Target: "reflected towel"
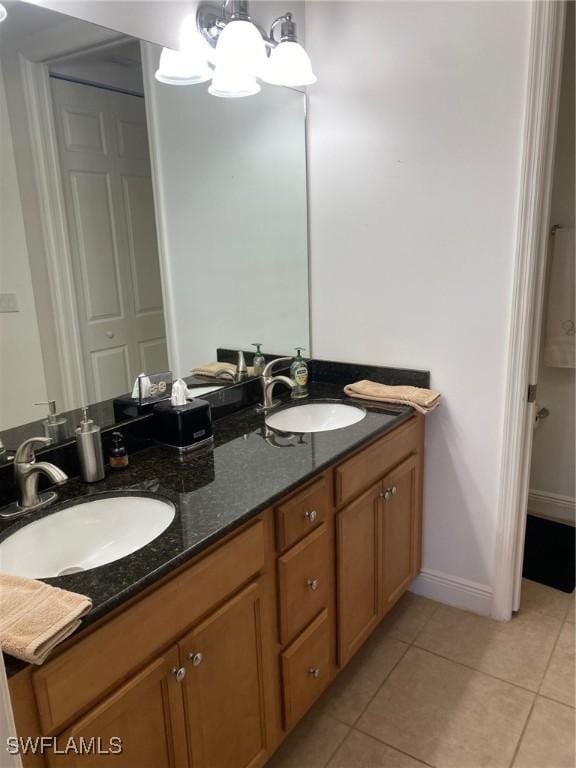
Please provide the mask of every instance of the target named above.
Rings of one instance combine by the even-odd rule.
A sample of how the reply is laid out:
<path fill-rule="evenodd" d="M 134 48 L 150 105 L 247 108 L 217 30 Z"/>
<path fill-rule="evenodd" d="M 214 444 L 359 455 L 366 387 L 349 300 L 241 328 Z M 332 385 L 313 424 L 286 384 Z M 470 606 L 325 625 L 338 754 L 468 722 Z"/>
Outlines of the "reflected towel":
<path fill-rule="evenodd" d="M 231 380 L 235 377 L 237 367 L 235 364 L 224 362 L 212 362 L 210 363 L 206 363 L 192 369 L 191 373 L 196 376 L 208 378 L 224 378 L 230 380 Z M 254 368 L 248 365 L 247 370 L 248 376 L 254 376 Z M 215 374 L 219 372 L 221 374 L 217 377 Z"/>
<path fill-rule="evenodd" d="M 441 394 L 433 390 L 410 386 L 395 386 L 380 384 L 367 379 L 344 386 L 344 392 L 350 397 L 395 404 L 409 405 L 424 414 L 436 408 L 440 403 Z"/>
<path fill-rule="evenodd" d="M 42 664 L 54 647 L 74 632 L 80 624 L 80 620 L 92 607 L 92 600 L 85 596 L 53 587 L 36 580 L 4 574 L 0 574 L 0 647 L 4 652 L 29 663 Z"/>
<path fill-rule="evenodd" d="M 575 248 L 573 228 L 557 229 L 553 238 L 552 253 L 547 304 L 546 333 L 544 348 L 544 365 L 553 367 L 575 368 Z"/>

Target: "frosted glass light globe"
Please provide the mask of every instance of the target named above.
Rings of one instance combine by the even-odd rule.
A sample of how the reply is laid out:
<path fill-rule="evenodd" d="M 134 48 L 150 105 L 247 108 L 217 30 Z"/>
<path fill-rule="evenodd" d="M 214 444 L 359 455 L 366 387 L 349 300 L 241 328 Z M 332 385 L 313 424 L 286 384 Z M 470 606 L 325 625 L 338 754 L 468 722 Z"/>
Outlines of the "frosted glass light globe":
<path fill-rule="evenodd" d="M 217 44 L 215 58 L 217 66 L 222 66 L 252 76 L 260 76 L 266 69 L 268 62 L 265 43 L 259 31 L 252 22 L 240 19 L 229 22 L 220 33 Z"/>
<path fill-rule="evenodd" d="M 304 49 L 298 42 L 285 41 L 278 44 L 271 54 L 263 79 L 268 83 L 293 87 L 310 85 L 318 81 L 312 70 L 310 58 Z"/>
<path fill-rule="evenodd" d="M 158 68 L 155 74 L 156 81 L 171 85 L 189 85 L 205 82 L 212 77 L 212 71 L 205 60 L 199 55 L 186 51 L 178 51 L 163 47 L 161 54 Z"/>
<path fill-rule="evenodd" d="M 207 91 L 212 95 L 224 98 L 241 98 L 257 94 L 262 89 L 254 77 L 224 66 L 218 65 L 215 70 L 213 75 L 212 82 Z"/>

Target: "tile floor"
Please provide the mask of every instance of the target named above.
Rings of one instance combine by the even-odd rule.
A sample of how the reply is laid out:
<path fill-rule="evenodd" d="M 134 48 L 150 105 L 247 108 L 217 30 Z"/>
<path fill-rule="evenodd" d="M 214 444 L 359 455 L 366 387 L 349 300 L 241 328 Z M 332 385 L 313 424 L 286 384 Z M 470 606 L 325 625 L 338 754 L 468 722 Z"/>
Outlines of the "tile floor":
<path fill-rule="evenodd" d="M 270 768 L 420 768 L 424 765 L 442 768 L 575 768 L 574 596 L 525 580 L 522 595 L 522 610 L 511 622 L 503 623 L 441 605 L 408 592 L 325 694 L 292 733 L 269 764 Z"/>

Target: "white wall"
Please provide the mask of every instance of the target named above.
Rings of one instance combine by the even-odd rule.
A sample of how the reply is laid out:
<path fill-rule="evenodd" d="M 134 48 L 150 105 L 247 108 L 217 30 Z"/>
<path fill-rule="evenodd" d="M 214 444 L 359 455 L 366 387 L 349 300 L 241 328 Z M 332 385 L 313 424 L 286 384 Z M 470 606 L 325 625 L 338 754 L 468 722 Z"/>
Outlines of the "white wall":
<path fill-rule="evenodd" d="M 44 410 L 35 407 L 33 403 L 47 399 L 46 387 L 28 252 L 15 163 L 12 137 L 8 116 L 3 74 L 0 68 L 0 293 L 17 293 L 19 312 L 0 314 L 0 435 L 3 430 L 38 419 L 44 414 Z"/>
<path fill-rule="evenodd" d="M 493 581 L 506 354 L 520 169 L 530 7 L 528 3 L 453 2 L 309 3 L 306 18 L 307 46 L 318 75 L 318 84 L 310 89 L 310 194 L 313 350 L 316 357 L 431 369 L 433 386 L 443 393 L 444 403 L 427 421 L 423 576 L 415 589 L 487 613 Z"/>
<path fill-rule="evenodd" d="M 542 362 L 539 370 L 538 389 L 538 406 L 549 409 L 550 415 L 540 422 L 534 436 L 530 484 L 529 511 L 555 517 L 559 519 L 574 523 L 575 487 L 575 401 L 574 397 L 575 369 L 546 367 Z M 567 9 L 563 66 L 551 211 L 551 222 L 567 228 L 575 225 L 575 43 L 574 34 L 575 14 L 574 3 L 569 3 Z"/>

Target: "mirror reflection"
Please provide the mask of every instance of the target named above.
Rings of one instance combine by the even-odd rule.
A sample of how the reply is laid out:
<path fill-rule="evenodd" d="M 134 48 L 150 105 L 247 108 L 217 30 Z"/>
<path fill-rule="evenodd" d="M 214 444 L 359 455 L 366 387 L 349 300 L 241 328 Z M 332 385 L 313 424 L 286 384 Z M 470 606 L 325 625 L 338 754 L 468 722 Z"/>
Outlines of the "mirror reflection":
<path fill-rule="evenodd" d="M 305 94 L 293 89 L 264 85 L 259 94 L 246 100 L 210 97 L 205 86 L 172 86 L 155 80 L 161 48 L 39 7 L 12 1 L 0 32 L 0 233 L 0 439 L 12 451 L 25 436 L 46 433 L 60 440 L 74 434 L 80 406 L 88 404 L 103 428 L 115 422 L 113 399 L 132 393 L 138 375 L 172 372 L 172 378 L 186 377 L 191 387 L 229 386 L 236 378 L 230 366 L 238 350 L 249 351 L 259 341 L 265 354 L 291 354 L 297 345 L 309 348 L 307 221 L 305 130 Z M 217 349 L 230 350 L 230 355 L 218 358 Z"/>

